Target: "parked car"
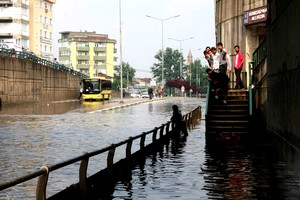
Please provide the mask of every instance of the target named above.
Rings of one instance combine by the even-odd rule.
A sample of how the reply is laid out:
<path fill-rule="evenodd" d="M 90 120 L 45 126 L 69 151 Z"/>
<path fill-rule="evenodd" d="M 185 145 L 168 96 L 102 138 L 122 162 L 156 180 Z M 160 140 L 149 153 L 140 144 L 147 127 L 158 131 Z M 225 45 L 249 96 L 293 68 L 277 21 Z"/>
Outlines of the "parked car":
<path fill-rule="evenodd" d="M 140 94 L 136 93 L 130 93 L 130 96 L 134 98 L 140 98 L 142 96 Z"/>
<path fill-rule="evenodd" d="M 142 92 L 141 97 L 142 98 L 149 98 L 149 96 L 148 92 Z"/>

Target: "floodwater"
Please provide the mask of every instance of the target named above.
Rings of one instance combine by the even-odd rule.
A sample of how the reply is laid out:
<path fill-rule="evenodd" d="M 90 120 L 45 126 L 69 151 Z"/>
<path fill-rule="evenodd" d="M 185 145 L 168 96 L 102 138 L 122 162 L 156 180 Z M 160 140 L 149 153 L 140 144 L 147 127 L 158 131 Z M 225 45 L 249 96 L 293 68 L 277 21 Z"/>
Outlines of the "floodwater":
<path fill-rule="evenodd" d="M 241 141 L 222 141 L 215 143 L 205 142 L 205 123 L 203 119 L 196 129 L 192 130 L 186 140 L 172 143 L 161 152 L 147 157 L 144 162 L 136 166 L 126 178 L 116 183 L 108 199 L 300 199 L 300 158 L 299 153 L 278 139 L 270 140 L 271 136 L 266 138 L 262 136 L 245 143 Z M 186 98 L 176 98 L 160 101 L 155 101 L 113 110 L 100 111 L 102 102 L 89 102 L 82 104 L 75 102 L 62 102 L 24 107 L 12 111 L 4 110 L 0 111 L 0 181 L 4 182 L 31 172 L 45 165 L 51 165 L 88 152 L 103 148 L 133 136 L 152 129 L 168 121 L 172 113 L 171 108 L 172 104 L 178 104 L 183 114 L 187 113 L 200 105 L 204 114 L 205 104 L 204 99 Z M 50 173 L 47 189 L 48 197 L 74 183 L 78 182 L 78 173 L 79 163 Z M 36 179 L 0 192 L 0 199 L 34 199 Z M 87 175 L 91 175 L 105 167 L 107 155 L 91 158 Z M 115 161 L 125 156 L 125 149 L 116 150 Z"/>

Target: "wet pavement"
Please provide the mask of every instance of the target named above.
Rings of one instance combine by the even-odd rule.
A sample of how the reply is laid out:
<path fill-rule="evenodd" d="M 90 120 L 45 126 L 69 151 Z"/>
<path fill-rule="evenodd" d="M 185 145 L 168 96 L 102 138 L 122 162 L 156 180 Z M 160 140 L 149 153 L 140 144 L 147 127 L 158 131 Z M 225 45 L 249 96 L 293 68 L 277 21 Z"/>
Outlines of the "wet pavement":
<path fill-rule="evenodd" d="M 172 142 L 160 152 L 149 156 L 132 170 L 125 178 L 116 183 L 108 199 L 293 199 L 300 199 L 300 156 L 298 152 L 275 137 L 264 137 L 263 133 L 247 141 L 232 141 L 206 142 L 205 137 L 205 123 L 203 119 L 196 129 L 192 130 L 187 138 L 178 142 Z M 158 101 L 147 101 L 142 103 L 137 100 L 130 100 L 134 106 L 120 107 L 119 100 L 108 103 L 98 102 L 75 102 L 55 103 L 62 104 L 55 113 L 45 112 L 41 114 L 30 113 L 24 114 L 7 114 L 0 113 L 0 178 L 1 182 L 20 176 L 38 169 L 43 165 L 52 164 L 80 155 L 84 152 L 88 152 L 105 147 L 111 144 L 152 129 L 169 120 L 171 115 L 171 108 L 172 104 L 178 104 L 184 114 L 200 105 L 204 114 L 205 103 L 204 99 L 186 98 L 171 98 Z M 73 183 L 78 182 L 78 164 L 50 173 L 47 190 L 48 197 Z M 34 199 L 36 179 L 1 192 L 0 199 Z M 91 175 L 104 167 L 106 163 L 106 155 L 90 160 L 88 174 Z M 124 157 L 124 150 L 116 152 L 115 160 Z M 119 109 L 110 109 L 116 105 Z M 65 109 L 69 111 L 60 112 Z"/>

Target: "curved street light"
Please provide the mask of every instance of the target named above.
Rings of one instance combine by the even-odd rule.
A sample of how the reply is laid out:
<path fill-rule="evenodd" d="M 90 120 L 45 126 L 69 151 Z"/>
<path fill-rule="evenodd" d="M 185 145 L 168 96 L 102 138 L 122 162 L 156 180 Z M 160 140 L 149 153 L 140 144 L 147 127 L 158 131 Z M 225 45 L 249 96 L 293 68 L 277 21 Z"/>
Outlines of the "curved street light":
<path fill-rule="evenodd" d="M 180 52 L 182 55 L 182 42 L 188 40 L 195 38 L 193 37 L 188 37 L 190 38 L 180 39 L 182 40 L 172 38 L 168 38 L 168 39 L 176 41 L 180 43 Z M 183 76 L 182 75 L 182 56 L 180 59 L 180 80 Z"/>
<path fill-rule="evenodd" d="M 175 18 L 180 16 L 181 15 L 177 15 L 170 17 L 162 19 L 158 18 L 148 15 L 145 16 L 156 20 L 157 20 L 161 21 L 162 31 L 162 53 L 161 51 L 162 57 L 162 87 L 164 84 L 164 29 L 163 22 L 167 20 Z"/>

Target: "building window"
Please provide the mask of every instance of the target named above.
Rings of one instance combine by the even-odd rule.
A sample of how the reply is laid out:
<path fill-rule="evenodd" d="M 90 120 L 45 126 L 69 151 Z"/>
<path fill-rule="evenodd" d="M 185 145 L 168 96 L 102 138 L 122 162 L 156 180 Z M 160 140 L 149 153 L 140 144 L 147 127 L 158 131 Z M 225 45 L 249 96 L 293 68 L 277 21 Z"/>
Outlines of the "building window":
<path fill-rule="evenodd" d="M 47 38 L 47 31 L 44 31 L 44 37 Z"/>
<path fill-rule="evenodd" d="M 40 51 L 42 51 L 43 50 L 42 45 L 41 43 L 40 45 Z"/>
<path fill-rule="evenodd" d="M 52 25 L 52 20 L 53 19 L 49 18 L 49 24 Z"/>
<path fill-rule="evenodd" d="M 48 5 L 46 1 L 45 4 L 45 9 L 48 9 Z"/>
<path fill-rule="evenodd" d="M 49 52 L 52 53 L 52 46 L 49 47 Z"/>
<path fill-rule="evenodd" d="M 89 43 L 87 42 L 77 42 L 76 46 L 79 47 L 89 47 Z"/>
<path fill-rule="evenodd" d="M 43 16 L 41 14 L 40 16 L 40 22 L 44 21 L 43 20 Z"/>
<path fill-rule="evenodd" d="M 41 31 L 40 29 L 40 37 L 42 37 L 43 33 L 42 29 Z"/>
<path fill-rule="evenodd" d="M 47 46 L 45 44 L 44 49 L 44 51 L 47 52 Z"/>
<path fill-rule="evenodd" d="M 49 33 L 49 38 L 52 39 L 52 32 Z"/>
<path fill-rule="evenodd" d="M 47 17 L 45 17 L 44 20 L 44 24 L 47 24 Z"/>
<path fill-rule="evenodd" d="M 43 1 L 41 0 L 40 0 L 40 7 L 41 9 L 43 5 Z"/>
<path fill-rule="evenodd" d="M 95 47 L 106 47 L 106 43 L 98 42 L 96 44 L 95 42 Z"/>
<path fill-rule="evenodd" d="M 50 4 L 50 11 L 52 11 L 52 4 Z"/>

